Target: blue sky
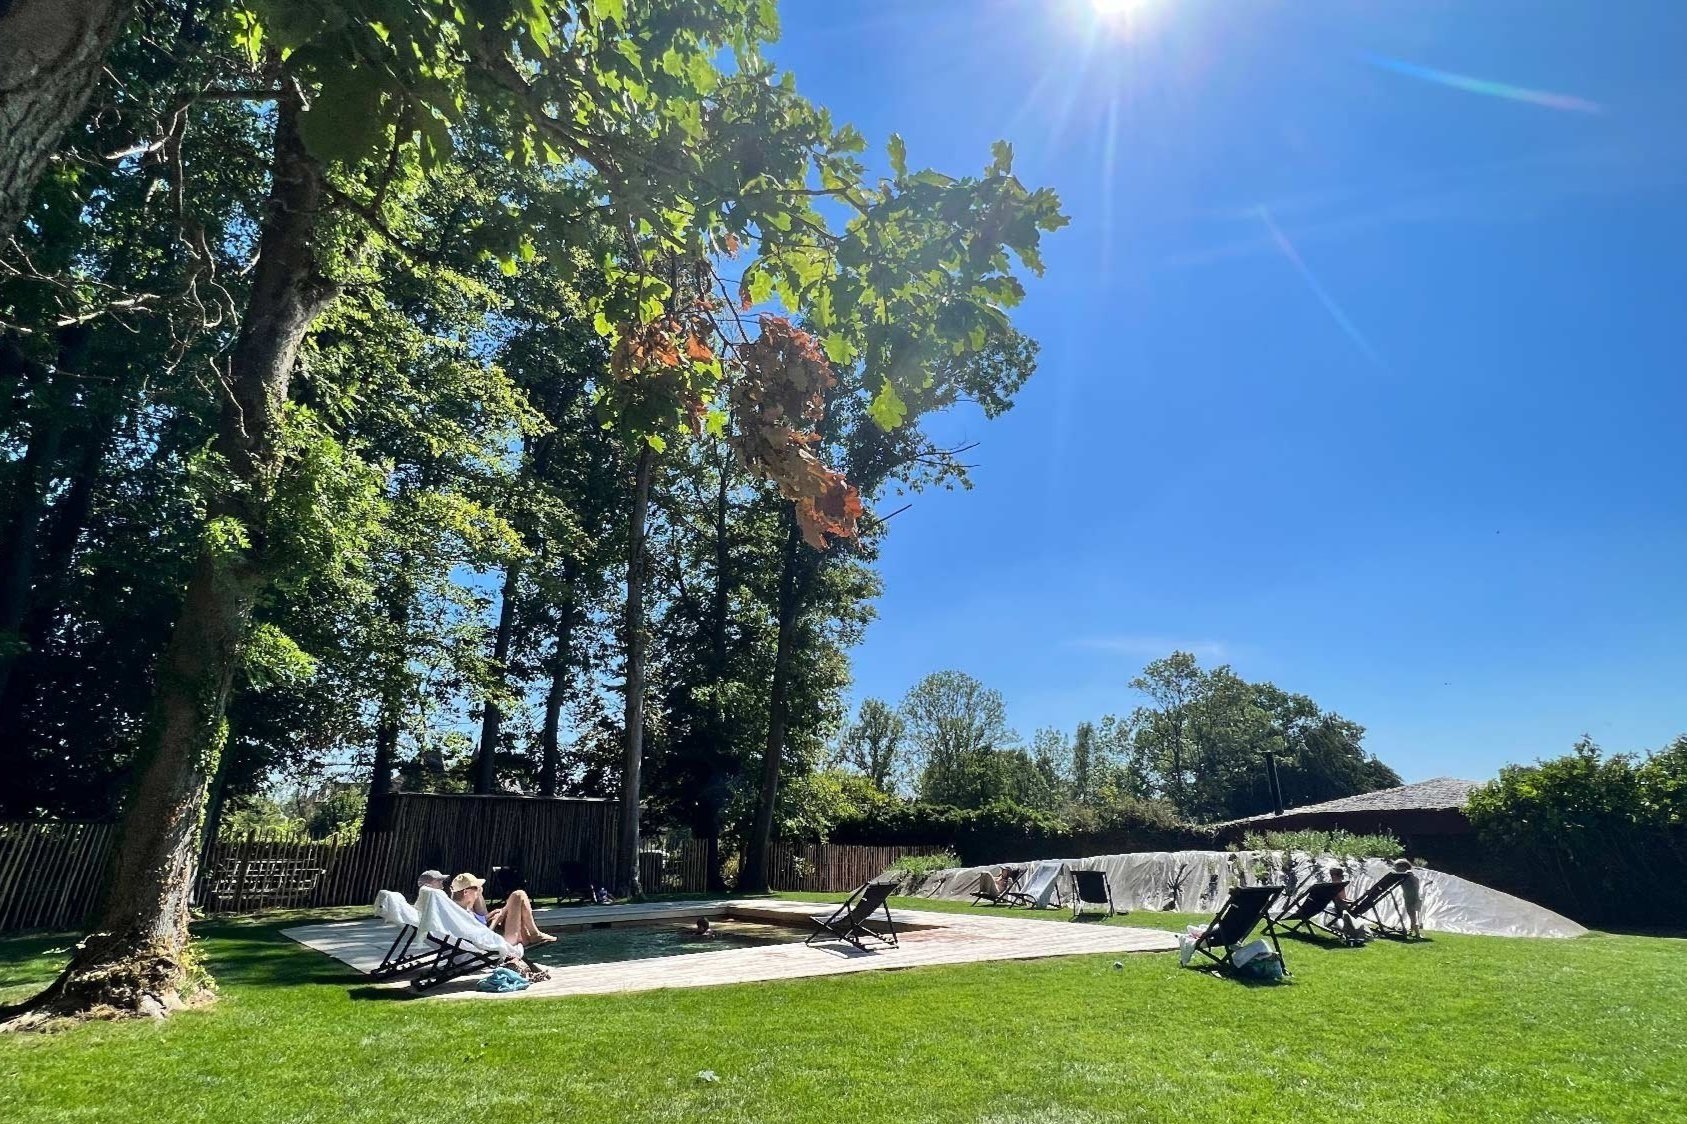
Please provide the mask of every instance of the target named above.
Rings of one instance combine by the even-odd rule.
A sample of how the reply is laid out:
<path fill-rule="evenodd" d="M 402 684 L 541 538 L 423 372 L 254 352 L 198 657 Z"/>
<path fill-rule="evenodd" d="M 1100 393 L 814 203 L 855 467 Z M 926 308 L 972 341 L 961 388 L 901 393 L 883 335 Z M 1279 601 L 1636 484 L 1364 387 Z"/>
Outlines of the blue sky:
<path fill-rule="evenodd" d="M 1048 244 L 1048 267 L 1017 319 L 1043 346 L 1042 366 L 1011 413 L 996 422 L 954 417 L 946 431 L 980 440 L 973 492 L 919 496 L 888 539 L 880 617 L 855 653 L 856 693 L 896 699 L 926 671 L 956 666 L 1000 689 L 1022 734 L 1133 707 L 1126 683 L 1143 663 L 1178 646 L 1306 694 L 1368 727 L 1368 745 L 1410 780 L 1447 773 L 1483 779 L 1504 763 L 1560 753 L 1584 730 L 1613 750 L 1655 747 L 1687 729 L 1687 395 L 1681 359 L 1687 281 L 1687 74 L 1678 65 L 1687 9 L 1677 2 L 1382 0 L 1140 0 L 1120 25 L 1097 25 L 1088 0 L 787 0 L 777 60 L 797 72 L 800 87 L 876 140 L 901 131 L 913 165 L 976 171 L 997 136 L 1014 142 L 1022 179 L 1058 189 L 1074 222 Z"/>

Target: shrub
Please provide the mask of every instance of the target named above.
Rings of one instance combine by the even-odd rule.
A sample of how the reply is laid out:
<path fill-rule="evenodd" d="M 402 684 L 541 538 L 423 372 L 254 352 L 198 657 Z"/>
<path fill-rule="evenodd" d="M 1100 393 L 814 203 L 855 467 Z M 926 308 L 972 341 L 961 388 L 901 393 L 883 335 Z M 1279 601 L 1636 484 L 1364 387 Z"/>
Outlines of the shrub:
<path fill-rule="evenodd" d="M 831 837 L 837 843 L 932 845 L 953 849 L 963 865 L 981 865 L 995 862 L 1075 857 L 1146 850 L 1167 850 L 1214 847 L 1212 831 L 1178 823 L 1156 804 L 1140 816 L 1118 809 L 1103 822 L 1087 820 L 1078 823 L 1054 813 L 1032 810 L 1005 801 L 973 809 L 910 801 L 871 809 L 839 823 Z"/>
<path fill-rule="evenodd" d="M 1242 848 L 1248 850 L 1296 852 L 1347 857 L 1394 859 L 1404 855 L 1405 849 L 1401 842 L 1390 834 L 1359 834 L 1336 829 L 1327 831 L 1315 830 L 1248 832 L 1243 837 Z"/>
<path fill-rule="evenodd" d="M 1588 923 L 1679 926 L 1687 913 L 1687 736 L 1643 760 L 1627 754 L 1605 755 L 1585 736 L 1570 754 L 1531 766 L 1507 766 L 1496 780 L 1471 795 L 1467 810 L 1478 837 L 1493 853 L 1519 891 Z"/>
<path fill-rule="evenodd" d="M 890 869 L 900 872 L 907 878 L 916 878 L 939 870 L 962 866 L 959 856 L 951 852 L 945 851 L 931 854 L 905 854 L 892 863 Z"/>

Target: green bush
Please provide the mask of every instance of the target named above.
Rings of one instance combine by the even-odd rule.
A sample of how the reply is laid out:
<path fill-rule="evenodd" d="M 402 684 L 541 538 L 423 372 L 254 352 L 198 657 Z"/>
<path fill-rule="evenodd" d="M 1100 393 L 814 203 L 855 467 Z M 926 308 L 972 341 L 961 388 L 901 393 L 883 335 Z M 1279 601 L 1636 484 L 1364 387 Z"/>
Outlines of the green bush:
<path fill-rule="evenodd" d="M 1216 847 L 1212 831 L 1177 822 L 1160 805 L 1148 805 L 1139 813 L 1120 808 L 1102 821 L 1070 818 L 1050 812 L 1032 810 L 1004 801 L 972 809 L 919 802 L 901 802 L 869 809 L 837 824 L 830 838 L 833 842 L 886 845 L 934 845 L 954 850 L 963 865 L 982 865 L 996 862 L 1075 857 L 1136 851 Z"/>
<path fill-rule="evenodd" d="M 911 854 L 903 855 L 892 863 L 890 869 L 897 871 L 908 877 L 918 877 L 940 870 L 961 866 L 961 861 L 958 855 L 948 851 L 929 854 Z"/>
<path fill-rule="evenodd" d="M 1243 837 L 1242 848 L 1248 850 L 1296 852 L 1347 857 L 1394 859 L 1405 855 L 1405 849 L 1401 842 L 1390 834 L 1364 834 L 1335 829 L 1327 831 L 1316 830 L 1248 832 Z"/>
<path fill-rule="evenodd" d="M 1645 759 L 1625 754 L 1605 755 L 1585 736 L 1569 754 L 1534 765 L 1506 767 L 1497 779 L 1472 794 L 1466 810 L 1481 842 L 1495 854 L 1511 889 L 1589 924 L 1680 927 L 1687 916 L 1687 736 Z"/>

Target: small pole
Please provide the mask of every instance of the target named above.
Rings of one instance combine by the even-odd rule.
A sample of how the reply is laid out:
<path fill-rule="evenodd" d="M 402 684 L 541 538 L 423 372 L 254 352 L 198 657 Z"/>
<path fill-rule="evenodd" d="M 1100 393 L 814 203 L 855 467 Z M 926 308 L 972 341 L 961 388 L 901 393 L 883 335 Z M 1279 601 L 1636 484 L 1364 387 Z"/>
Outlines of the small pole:
<path fill-rule="evenodd" d="M 1278 771 L 1274 754 L 1267 750 L 1264 755 L 1269 785 L 1275 816 L 1282 816 L 1284 812 L 1283 800 Z"/>

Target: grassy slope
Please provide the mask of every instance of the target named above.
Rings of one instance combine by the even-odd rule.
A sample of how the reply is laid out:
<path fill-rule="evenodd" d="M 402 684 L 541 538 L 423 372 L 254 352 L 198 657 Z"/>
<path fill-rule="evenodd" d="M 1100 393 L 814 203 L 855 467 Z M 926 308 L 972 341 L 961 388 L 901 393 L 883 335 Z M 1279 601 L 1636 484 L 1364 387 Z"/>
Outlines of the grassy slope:
<path fill-rule="evenodd" d="M 204 946 L 225 992 L 218 1006 L 155 1025 L 95 1025 L 60 1035 L 0 1039 L 0 1120 L 313 1120 L 474 1119 L 518 1107 L 517 1120 L 1056 1121 L 1233 1119 L 1644 1120 L 1679 1118 L 1687 1108 L 1687 1070 L 1678 1051 L 1687 1029 L 1687 984 L 1681 940 L 1596 936 L 1569 942 L 1440 936 L 1425 945 L 1335 949 L 1295 942 L 1287 948 L 1294 984 L 1251 988 L 1178 967 L 1173 954 L 1128 955 L 1119 971 L 1108 956 L 950 967 L 747 986 L 542 1001 L 443 1003 L 397 1000 L 363 987 L 337 964 L 278 937 L 273 921 L 203 926 Z M 0 941 L 0 989 L 50 977 L 63 939 Z M 1178 929 L 1189 917 L 1134 914 L 1128 922 Z"/>

